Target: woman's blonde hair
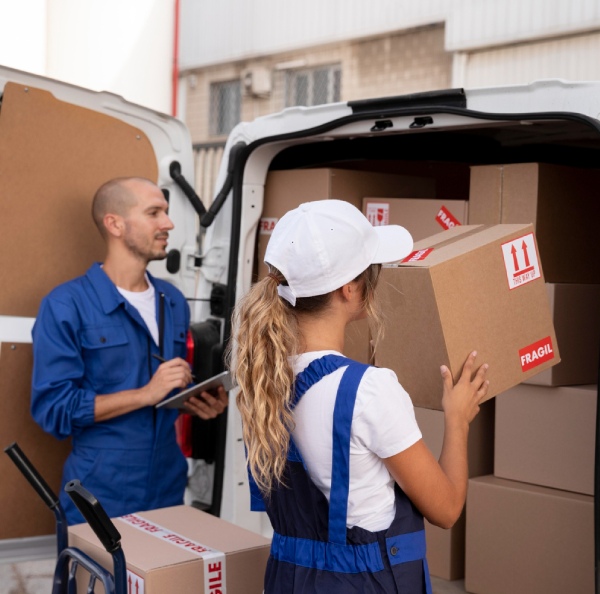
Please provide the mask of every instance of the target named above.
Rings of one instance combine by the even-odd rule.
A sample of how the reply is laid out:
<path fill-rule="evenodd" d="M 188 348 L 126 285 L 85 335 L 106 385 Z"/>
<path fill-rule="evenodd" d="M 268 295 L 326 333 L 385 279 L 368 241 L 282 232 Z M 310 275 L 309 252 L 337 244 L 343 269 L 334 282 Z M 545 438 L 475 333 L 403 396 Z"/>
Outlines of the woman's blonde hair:
<path fill-rule="evenodd" d="M 289 445 L 290 435 L 294 428 L 292 408 L 294 376 L 290 358 L 298 353 L 301 338 L 298 329 L 298 317 L 304 315 L 319 315 L 326 311 L 331 301 L 332 293 L 313 297 L 297 298 L 295 308 L 279 296 L 277 289 L 278 284 L 286 282 L 281 273 L 272 267 L 269 275 L 254 285 L 235 307 L 233 322 L 234 335 L 230 341 L 227 355 L 229 366 L 240 388 L 237 398 L 237 405 L 241 415 L 244 441 L 247 451 L 248 465 L 254 479 L 263 494 L 267 495 L 276 484 L 282 483 Z M 378 337 L 381 333 L 380 317 L 373 297 L 380 266 L 372 265 L 354 280 L 363 283 L 363 299 L 364 307 L 376 330 L 374 334 Z"/>

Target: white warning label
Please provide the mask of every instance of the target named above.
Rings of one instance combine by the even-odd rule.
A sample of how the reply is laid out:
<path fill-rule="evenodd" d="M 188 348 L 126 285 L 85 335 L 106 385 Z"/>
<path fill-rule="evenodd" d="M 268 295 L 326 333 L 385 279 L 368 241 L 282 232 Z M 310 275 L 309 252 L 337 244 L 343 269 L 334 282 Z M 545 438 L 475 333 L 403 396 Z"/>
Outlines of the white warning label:
<path fill-rule="evenodd" d="M 541 277 L 541 273 L 536 244 L 533 232 L 526 235 L 502 244 L 502 249 L 509 287 L 511 290 Z"/>
<path fill-rule="evenodd" d="M 127 594 L 144 594 L 144 579 L 127 569 Z"/>
<path fill-rule="evenodd" d="M 389 219 L 390 203 L 380 203 L 368 202 L 366 205 L 366 211 L 365 216 L 373 226 L 381 226 L 389 224 Z"/>

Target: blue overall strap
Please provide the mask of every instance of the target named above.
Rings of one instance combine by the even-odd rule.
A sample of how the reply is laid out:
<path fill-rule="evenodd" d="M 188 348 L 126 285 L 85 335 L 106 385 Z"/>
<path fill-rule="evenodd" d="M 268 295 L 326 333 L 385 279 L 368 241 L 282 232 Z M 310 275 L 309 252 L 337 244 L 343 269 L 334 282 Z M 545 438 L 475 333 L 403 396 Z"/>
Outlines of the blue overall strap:
<path fill-rule="evenodd" d="M 313 360 L 305 369 L 296 376 L 294 384 L 295 393 L 294 398 L 291 404 L 291 409 L 293 410 L 302 396 L 304 395 L 306 391 L 325 376 L 335 371 L 341 367 L 346 366 L 354 361 L 340 355 L 326 355 L 318 359 Z"/>
<path fill-rule="evenodd" d="M 328 530 L 329 542 L 340 544 L 347 544 L 346 529 L 350 472 L 350 439 L 353 413 L 358 387 L 363 376 L 369 366 L 349 360 L 347 360 L 348 366 L 344 373 L 340 382 L 336 398 L 333 419 L 332 470 L 331 488 L 329 506 L 329 526 Z"/>
<path fill-rule="evenodd" d="M 294 384 L 294 397 L 291 404 L 292 411 L 307 390 L 325 376 L 343 366 L 348 364 L 350 360 L 342 356 L 336 355 L 326 355 L 313 361 L 301 372 L 296 376 Z M 247 468 L 250 492 L 250 507 L 251 511 L 266 511 L 266 505 L 262 494 L 251 473 L 249 468 Z M 303 462 L 300 453 L 291 437 L 288 454 L 288 459 L 293 462 Z"/>

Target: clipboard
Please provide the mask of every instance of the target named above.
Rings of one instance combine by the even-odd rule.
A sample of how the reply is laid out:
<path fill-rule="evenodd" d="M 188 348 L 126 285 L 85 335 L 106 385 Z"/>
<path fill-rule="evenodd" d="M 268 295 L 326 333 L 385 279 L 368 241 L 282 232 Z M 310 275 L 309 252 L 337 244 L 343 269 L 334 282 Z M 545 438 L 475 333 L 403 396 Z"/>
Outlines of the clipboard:
<path fill-rule="evenodd" d="M 191 396 L 200 396 L 201 392 L 210 390 L 222 385 L 226 391 L 230 391 L 235 386 L 229 371 L 224 371 L 216 375 L 190 387 L 167 399 L 155 405 L 157 409 L 163 408 L 174 409 L 172 408 L 180 409 Z"/>

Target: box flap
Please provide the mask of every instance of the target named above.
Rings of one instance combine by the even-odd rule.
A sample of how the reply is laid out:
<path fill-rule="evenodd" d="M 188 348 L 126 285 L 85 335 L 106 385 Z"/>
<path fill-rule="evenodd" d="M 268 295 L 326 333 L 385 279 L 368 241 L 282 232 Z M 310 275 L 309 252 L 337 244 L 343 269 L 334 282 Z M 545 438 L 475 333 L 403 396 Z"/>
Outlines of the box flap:
<path fill-rule="evenodd" d="M 412 254 L 400 263 L 387 266 L 424 267 L 428 268 L 457 257 L 465 253 L 494 242 L 500 239 L 507 238 L 512 234 L 532 232 L 533 228 L 532 224 L 500 224 L 491 226 L 481 225 L 470 225 L 458 226 L 415 243 Z"/>

